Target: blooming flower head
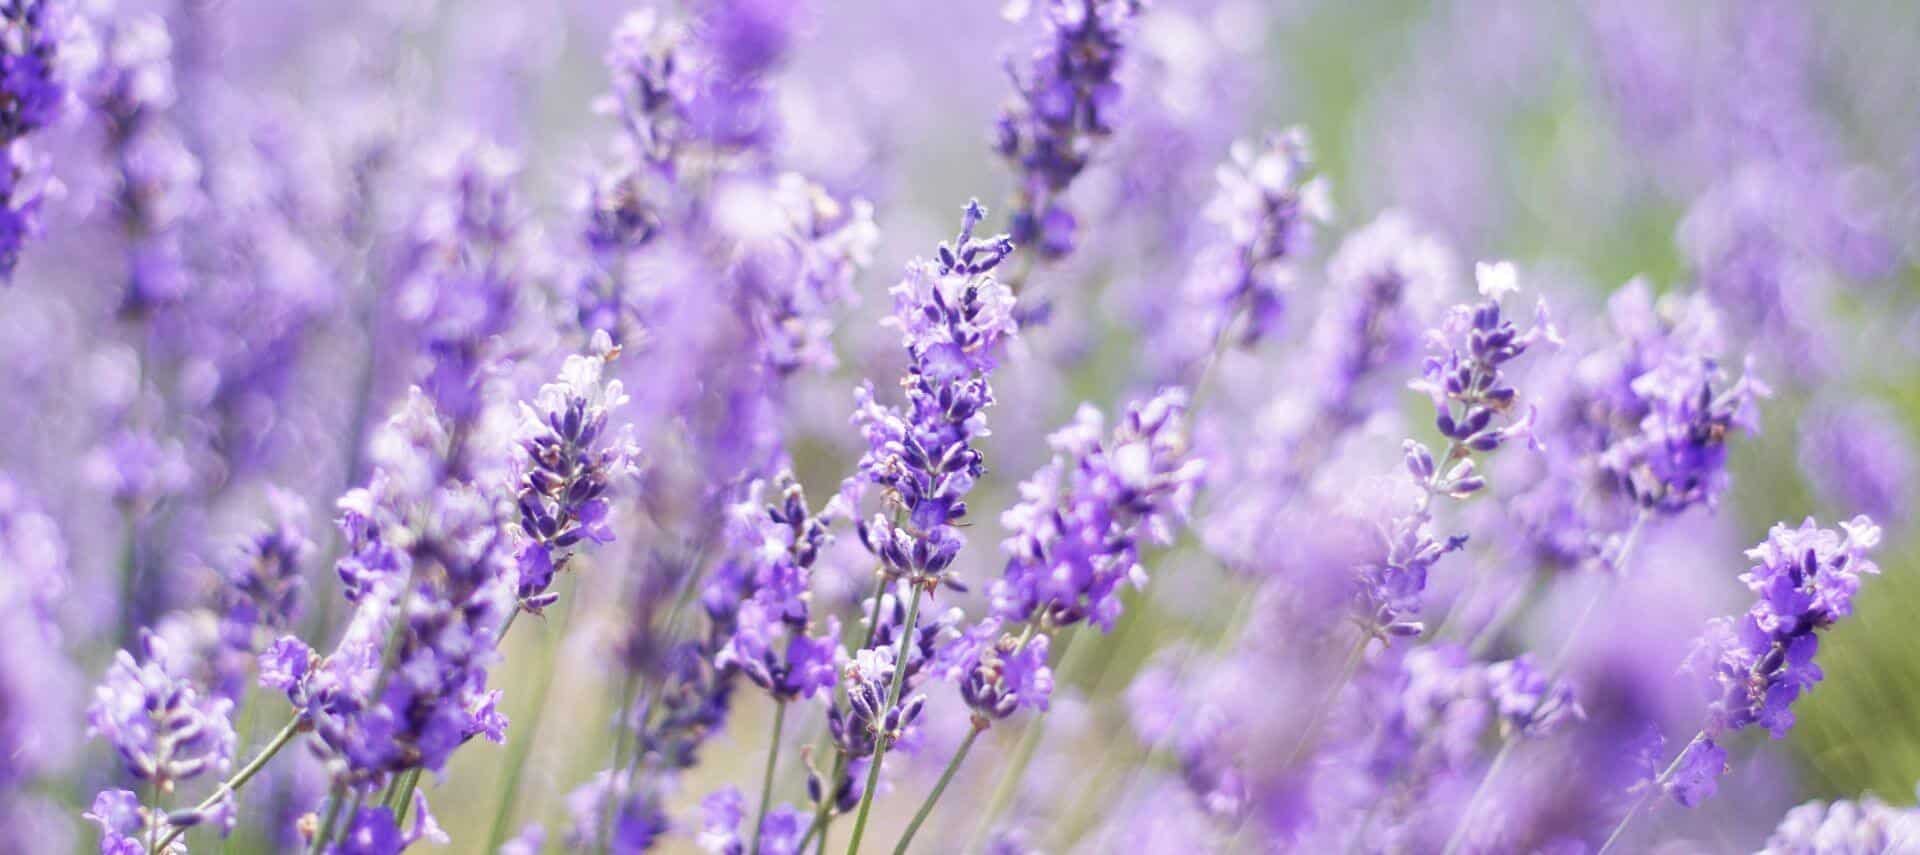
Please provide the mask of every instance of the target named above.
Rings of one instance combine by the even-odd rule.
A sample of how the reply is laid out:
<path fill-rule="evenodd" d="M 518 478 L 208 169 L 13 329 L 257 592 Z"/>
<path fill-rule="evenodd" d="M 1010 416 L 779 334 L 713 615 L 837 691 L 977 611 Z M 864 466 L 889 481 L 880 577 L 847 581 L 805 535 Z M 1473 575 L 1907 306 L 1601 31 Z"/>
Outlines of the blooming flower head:
<path fill-rule="evenodd" d="M 1757 855 L 1847 855 L 1851 853 L 1895 852 L 1920 841 L 1920 810 L 1910 807 L 1895 807 L 1871 795 L 1856 800 L 1810 801 L 1789 810 Z"/>
<path fill-rule="evenodd" d="M 70 96 L 62 73 L 60 52 L 72 23 L 68 5 L 57 0 L 13 0 L 0 6 L 0 24 L 6 35 L 0 42 L 0 91 L 5 95 L 0 108 L 0 151 L 4 152 L 5 163 L 0 165 L 0 280 L 11 276 L 25 241 L 39 230 L 39 210 L 46 182 L 45 157 L 32 148 L 29 137 L 58 119 Z"/>
<path fill-rule="evenodd" d="M 1001 632 L 1001 620 L 989 617 L 951 639 L 938 651 L 936 665 L 942 677 L 957 684 L 962 698 L 975 713 L 977 726 L 984 726 L 984 722 L 1008 717 L 1022 707 L 1044 712 L 1047 708 L 1053 687 L 1053 674 L 1048 665 L 1049 636 L 1037 635 L 1025 639 Z"/>
<path fill-rule="evenodd" d="M 1704 741 L 1690 751 L 1715 751 L 1714 739 L 1755 724 L 1768 729 L 1775 739 L 1783 738 L 1794 723 L 1791 704 L 1824 676 L 1814 659 L 1820 643 L 1818 633 L 1849 614 L 1862 577 L 1880 572 L 1868 554 L 1879 545 L 1881 531 L 1865 516 L 1842 523 L 1839 530 L 1821 528 L 1810 518 L 1797 528 L 1776 524 L 1766 541 L 1746 553 L 1756 564 L 1740 578 L 1759 599 L 1743 617 L 1712 620 L 1690 657 L 1687 667 L 1700 677 L 1710 703 Z M 1693 790 L 1711 794 L 1712 779 L 1696 782 Z M 1695 765 L 1701 768 L 1713 765 L 1696 756 Z M 1687 794 L 1676 789 L 1676 796 L 1687 804 Z"/>
<path fill-rule="evenodd" d="M 1117 75 L 1135 21 L 1145 5 L 1138 0 L 1046 0 L 1042 13 L 1046 35 L 1027 57 L 1007 63 L 1015 91 L 995 127 L 994 148 L 1017 172 L 1012 234 L 1017 243 L 1034 247 L 1046 259 L 1069 255 L 1075 247 L 1078 220 L 1059 198 L 1087 166 L 1098 143 L 1111 134 L 1122 91 Z"/>
<path fill-rule="evenodd" d="M 230 718 L 233 703 L 225 698 L 206 696 L 203 690 L 167 668 L 168 650 L 159 635 L 144 631 L 140 638 L 140 657 L 120 650 L 101 685 L 97 687 L 86 716 L 92 733 L 103 738 L 116 749 L 128 773 L 143 781 L 151 781 L 164 788 L 209 772 L 223 775 L 232 761 L 236 738 Z"/>
<path fill-rule="evenodd" d="M 610 854 L 633 855 L 649 850 L 669 828 L 668 819 L 650 782 L 627 770 L 605 770 L 567 796 L 567 805 L 572 824 L 566 839 L 569 847 L 578 850 L 591 849 L 604 840 Z"/>
<path fill-rule="evenodd" d="M 1084 619 L 1110 630 L 1120 611 L 1119 584 L 1145 585 L 1146 575 L 1139 559 L 1140 543 L 1169 543 L 1176 525 L 1184 521 L 1205 465 L 1190 455 L 1186 430 L 1187 397 L 1176 388 L 1131 406 L 1110 435 L 1105 435 L 1104 420 L 1096 409 L 1083 405 L 1072 424 L 1048 437 L 1056 457 L 1021 486 L 1022 502 L 1003 514 L 1002 523 L 1012 532 L 1001 546 L 1010 558 L 1002 578 L 995 583 L 992 594 L 995 614 L 1011 622 L 1044 618 L 1061 627 Z"/>
<path fill-rule="evenodd" d="M 702 830 L 697 840 L 702 849 L 714 855 L 742 855 L 747 847 L 741 829 L 747 813 L 746 798 L 736 787 L 724 787 L 701 800 Z M 771 808 L 762 822 L 758 839 L 758 855 L 793 855 L 798 849 L 802 827 L 800 814 L 790 805 L 783 804 Z"/>
<path fill-rule="evenodd" d="M 556 383 L 543 386 L 534 405 L 522 404 L 523 472 L 516 497 L 523 540 L 517 554 L 517 597 L 522 607 L 537 613 L 558 596 L 549 590 L 554 571 L 565 568 L 573 547 L 583 541 L 606 543 L 614 538 L 608 518 L 613 484 L 633 473 L 637 455 L 627 431 L 618 436 L 605 436 L 609 414 L 627 401 L 620 380 L 603 380 L 604 367 L 619 353 L 604 332 L 594 335 L 594 354 L 569 356 Z"/>
<path fill-rule="evenodd" d="M 1262 144 L 1235 143 L 1229 160 L 1217 169 L 1218 190 L 1206 209 L 1206 216 L 1223 228 L 1225 241 L 1202 252 L 1194 274 L 1187 282 L 1188 298 L 1208 308 L 1205 340 L 1211 342 L 1223 333 L 1236 316 L 1247 316 L 1238 338 L 1242 345 L 1259 341 L 1279 327 L 1288 293 L 1298 277 L 1297 264 L 1312 254 L 1314 238 L 1332 216 L 1328 184 L 1315 174 L 1306 132 L 1296 128 L 1270 135 Z"/>

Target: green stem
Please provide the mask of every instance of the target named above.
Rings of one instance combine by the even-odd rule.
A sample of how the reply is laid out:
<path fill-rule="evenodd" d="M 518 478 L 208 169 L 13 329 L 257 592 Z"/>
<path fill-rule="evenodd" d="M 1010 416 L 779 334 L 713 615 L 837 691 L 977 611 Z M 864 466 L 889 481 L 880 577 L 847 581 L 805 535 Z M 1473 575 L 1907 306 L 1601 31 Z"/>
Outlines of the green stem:
<path fill-rule="evenodd" d="M 1317 740 L 1326 715 L 1336 703 L 1340 694 L 1352 679 L 1363 657 L 1369 638 L 1363 635 L 1353 648 L 1342 667 L 1339 675 L 1322 702 L 1315 707 L 1282 768 L 1290 769 L 1298 763 L 1309 746 Z"/>
<path fill-rule="evenodd" d="M 323 818 L 315 833 L 308 850 L 309 855 L 321 855 L 328 840 L 332 835 L 341 811 L 343 784 L 336 782 L 327 798 Z"/>
<path fill-rule="evenodd" d="M 1519 738 L 1519 733 L 1505 734 L 1502 746 L 1465 804 L 1442 855 L 1453 855 L 1464 840 L 1468 828 L 1485 793 L 1489 791 Z M 1546 672 L 1549 684 L 1560 677 L 1598 605 L 1617 585 L 1613 582 L 1622 576 L 1616 575 L 1593 596 L 1588 599 Z M 1627 560 L 1639 540 L 1639 536 L 1650 516 L 1649 511 L 1643 510 L 1637 514 L 1623 538 L 1618 552 L 1614 559 L 1616 574 L 1624 573 Z"/>
<path fill-rule="evenodd" d="M 750 842 L 746 852 L 751 853 L 759 853 L 759 840 L 770 799 L 787 708 L 785 701 L 776 701 L 776 712 L 773 719 L 772 732 L 767 753 L 759 804 L 750 834 Z"/>
<path fill-rule="evenodd" d="M 157 778 L 150 787 L 148 817 L 148 839 L 147 843 L 149 855 L 154 855 L 158 850 L 159 829 L 163 814 L 161 807 L 161 785 Z"/>
<path fill-rule="evenodd" d="M 1469 820 L 1473 817 L 1484 794 L 1488 789 L 1487 784 L 1495 779 L 1513 752 L 1518 743 L 1517 739 L 1510 738 L 1505 740 L 1489 765 L 1479 785 L 1471 795 L 1461 811 L 1459 819 L 1444 848 L 1443 855 L 1453 855 L 1464 841 L 1471 824 Z"/>
<path fill-rule="evenodd" d="M 229 793 L 235 793 L 263 769 L 270 760 L 293 739 L 305 722 L 304 717 L 294 716 L 251 761 L 218 787 L 196 807 L 195 811 L 206 811 L 215 808 L 223 796 Z M 186 832 L 186 827 L 172 829 L 167 836 L 160 840 L 156 848 L 162 850 Z"/>
<path fill-rule="evenodd" d="M 400 773 L 398 785 L 388 805 L 395 817 L 396 824 L 404 822 L 410 810 L 413 795 L 423 772 L 422 768 L 417 766 Z"/>
<path fill-rule="evenodd" d="M 1701 731 L 1678 753 L 1670 764 L 1654 781 L 1646 793 L 1636 800 L 1627 813 L 1606 839 L 1596 855 L 1604 855 L 1620 839 L 1631 822 L 1647 803 L 1652 798 L 1662 791 L 1665 785 L 1677 771 L 1681 763 L 1694 747 L 1705 739 L 1705 732 Z"/>
<path fill-rule="evenodd" d="M 908 650 L 913 641 L 922 591 L 921 585 L 914 581 L 905 620 L 903 624 L 898 653 L 895 659 L 893 680 L 878 723 L 883 723 L 885 714 L 896 707 L 902 690 L 907 669 Z M 876 736 L 875 748 L 848 849 L 848 855 L 857 855 L 875 793 L 890 734 L 881 733 Z"/>
<path fill-rule="evenodd" d="M 1021 780 L 1035 753 L 1047 719 L 1047 713 L 1042 711 L 1026 724 L 1007 769 L 1001 776 L 991 796 L 974 835 L 964 851 L 976 852 L 981 850 L 992 831 L 994 824 L 1009 806 Z"/>
<path fill-rule="evenodd" d="M 984 722 L 976 722 L 959 746 L 932 790 L 917 812 L 894 849 L 894 855 L 904 855 L 912 839 L 927 818 L 942 795 L 981 732 L 985 729 Z"/>

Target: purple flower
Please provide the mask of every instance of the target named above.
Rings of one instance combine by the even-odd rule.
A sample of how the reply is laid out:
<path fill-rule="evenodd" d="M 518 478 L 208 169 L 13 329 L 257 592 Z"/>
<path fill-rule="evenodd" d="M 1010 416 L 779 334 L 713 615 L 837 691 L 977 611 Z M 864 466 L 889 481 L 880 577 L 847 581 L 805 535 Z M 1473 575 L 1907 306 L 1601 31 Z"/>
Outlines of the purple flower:
<path fill-rule="evenodd" d="M 1869 794 L 1856 801 L 1836 800 L 1830 803 L 1812 801 L 1795 807 L 1787 812 L 1757 855 L 1845 855 L 1849 853 L 1899 852 L 1899 847 L 1920 839 L 1920 811 L 1910 807 L 1894 807 Z"/>
<path fill-rule="evenodd" d="M 425 164 L 431 179 L 428 192 L 416 208 L 392 275 L 392 313 L 413 338 L 414 351 L 425 366 L 415 375 L 437 410 L 457 426 L 474 424 L 483 405 L 481 387 L 483 371 L 496 356 L 499 338 L 512 328 L 526 263 L 525 219 L 513 197 L 512 184 L 519 170 L 513 156 L 501 148 L 483 144 L 454 144 L 432 152 Z"/>
<path fill-rule="evenodd" d="M 31 136 L 58 119 L 70 97 L 60 70 L 60 49 L 71 26 L 68 5 L 58 0 L 12 0 L 0 5 L 0 24 L 7 36 L 0 45 L 0 104 L 0 148 L 4 148 L 7 163 L 0 173 L 0 278 L 10 279 L 25 241 L 39 230 L 39 209 L 47 182 L 45 156 L 31 146 Z"/>
<path fill-rule="evenodd" d="M 725 787 L 709 795 L 701 801 L 702 829 L 697 841 L 702 849 L 715 855 L 743 855 L 746 845 L 740 831 L 747 807 L 745 798 L 737 788 Z M 800 814 L 790 805 L 782 804 L 770 809 L 761 824 L 758 855 L 794 855 L 797 851 L 802 829 Z"/>
<path fill-rule="evenodd" d="M 1709 745 L 1722 735 L 1754 725 L 1767 728 L 1776 739 L 1783 738 L 1795 722 L 1790 705 L 1824 675 L 1814 659 L 1820 643 L 1817 633 L 1849 614 L 1862 577 L 1880 572 L 1868 555 L 1879 544 L 1881 531 L 1865 516 L 1841 524 L 1840 531 L 1821 528 L 1810 518 L 1797 528 L 1775 525 L 1766 540 L 1746 553 L 1756 564 L 1740 578 L 1759 599 L 1741 618 L 1719 618 L 1710 623 L 1688 661 L 1688 669 L 1701 677 L 1710 704 L 1704 733 Z M 1711 794 L 1710 780 L 1702 791 Z"/>
<path fill-rule="evenodd" d="M 1035 248 L 1045 259 L 1070 255 L 1076 244 L 1077 220 L 1060 198 L 1088 164 L 1098 143 L 1111 135 L 1122 92 L 1117 75 L 1135 19 L 1145 6 L 1138 0 L 1044 0 L 1045 39 L 1022 60 L 1007 62 L 1015 91 L 995 126 L 994 148 L 1017 172 L 1012 231 L 1015 242 Z"/>
<path fill-rule="evenodd" d="M 599 773 L 588 783 L 567 795 L 567 805 L 572 821 L 566 844 L 574 850 L 590 849 L 603 839 L 612 855 L 636 855 L 649 849 L 669 828 L 668 820 L 653 788 L 645 783 L 635 787 L 633 774 L 623 770 L 607 770 Z M 608 832 L 602 837 L 603 826 Z"/>
<path fill-rule="evenodd" d="M 296 495 L 278 488 L 270 488 L 267 497 L 275 517 L 273 525 L 241 545 L 238 554 L 225 570 L 226 586 L 222 591 L 223 608 L 219 632 L 222 650 L 217 656 L 216 670 L 222 672 L 216 690 L 224 697 L 238 701 L 244 689 L 245 677 L 263 634 L 269 636 L 288 627 L 299 615 L 299 600 L 304 588 L 301 566 L 314 547 L 306 535 L 307 505 Z"/>
<path fill-rule="evenodd" d="M 1313 240 L 1332 215 L 1328 186 L 1323 178 L 1315 177 L 1306 132 L 1297 128 L 1270 135 L 1261 145 L 1235 143 L 1229 160 L 1217 170 L 1219 187 L 1204 213 L 1223 230 L 1222 240 L 1201 250 L 1185 286 L 1185 299 L 1206 319 L 1188 334 L 1199 334 L 1201 345 L 1210 345 L 1224 335 L 1237 317 L 1246 316 L 1235 343 L 1250 347 L 1278 329 L 1283 316 L 1286 296 L 1299 278 L 1298 264 L 1313 253 Z"/>
<path fill-rule="evenodd" d="M 125 650 L 118 652 L 86 713 L 91 732 L 113 745 L 129 775 L 165 787 L 209 773 L 224 774 L 232 760 L 236 737 L 230 720 L 232 701 L 204 695 L 201 689 L 167 667 L 168 650 L 158 634 L 143 631 L 140 637 L 140 659 Z"/>
<path fill-rule="evenodd" d="M 859 390 L 854 420 L 868 444 L 851 489 L 856 496 L 867 484 L 883 487 L 889 505 L 904 512 L 899 526 L 880 517 L 859 527 L 860 539 L 891 574 L 958 585 L 946 571 L 963 539 L 954 526 L 968 511 L 964 498 L 984 469 L 984 459 L 971 443 L 987 434 L 984 410 L 994 402 L 987 376 L 995 365 L 1003 342 L 1015 333 L 1012 295 L 991 273 L 1012 248 L 1005 236 L 976 240 L 972 232 L 986 213 L 975 201 L 966 207 L 960 233 L 954 244 L 941 243 L 936 261 L 916 260 L 893 290 L 894 312 L 888 323 L 899 330 L 912 363 L 903 384 L 907 398 L 905 410 L 878 405 L 870 386 Z"/>
<path fill-rule="evenodd" d="M 1904 520 L 1912 503 L 1912 486 L 1920 468 L 1909 436 L 1899 421 L 1882 407 L 1870 404 L 1842 403 L 1810 406 L 1802 417 L 1799 456 L 1800 467 L 1807 481 L 1827 505 L 1855 509 L 1877 520 Z"/>
<path fill-rule="evenodd" d="M 1727 486 L 1725 438 L 1736 429 L 1750 434 L 1758 431 L 1755 401 L 1771 394 L 1766 386 L 1748 376 L 1730 382 L 1712 358 L 1685 356 L 1667 360 L 1633 381 L 1632 390 L 1648 407 L 1637 434 L 1609 448 L 1602 462 L 1618 479 L 1624 490 L 1642 506 L 1672 514 L 1698 504 L 1713 505 Z"/>
<path fill-rule="evenodd" d="M 1727 769 L 1727 752 L 1711 739 L 1701 739 L 1689 745 L 1680 759 L 1668 788 L 1677 802 L 1686 807 L 1697 806 L 1713 796 L 1717 789 L 1717 780 Z"/>
<path fill-rule="evenodd" d="M 1531 738 L 1544 735 L 1569 717 L 1579 718 L 1584 716 L 1570 685 L 1558 680 L 1552 680 L 1536 664 L 1529 653 L 1511 660 L 1495 663 L 1486 668 L 1495 710 L 1505 727 L 1516 733 Z"/>
<path fill-rule="evenodd" d="M 517 598 L 521 607 L 537 614 L 558 597 L 549 590 L 555 571 L 566 567 L 573 547 L 583 541 L 603 544 L 614 539 L 607 517 L 615 480 L 631 476 L 637 455 L 629 436 L 606 436 L 609 413 L 627 402 L 620 380 L 602 380 L 606 364 L 619 354 L 604 331 L 595 335 L 593 355 L 567 357 L 558 382 L 543 386 L 534 405 L 521 404 L 523 466 L 516 497 L 520 532 L 525 539 L 517 553 Z"/>
<path fill-rule="evenodd" d="M 348 551 L 336 568 L 357 608 L 337 648 L 286 693 L 311 719 L 337 775 L 363 783 L 415 767 L 438 771 L 455 749 L 474 736 L 503 739 L 504 718 L 494 708 L 498 693 L 487 690 L 488 670 L 498 656 L 493 652 L 513 597 L 513 561 L 503 495 L 488 495 L 473 484 L 450 477 L 450 453 L 460 432 L 417 391 L 374 440 L 376 470 L 370 485 L 343 496 L 341 524 Z M 298 652 L 283 644 L 273 649 L 277 657 L 297 664 Z"/>
<path fill-rule="evenodd" d="M 1002 523 L 1011 533 L 1001 546 L 1010 557 L 1002 578 L 993 585 L 994 613 L 1009 621 L 1047 620 L 1056 628 L 1086 619 L 1109 631 L 1120 613 L 1119 585 L 1143 586 L 1147 577 L 1138 557 L 1140 542 L 1168 544 L 1176 526 L 1184 521 L 1205 465 L 1190 455 L 1186 430 L 1186 393 L 1175 388 L 1130 407 L 1110 436 L 1105 436 L 1102 416 L 1090 406 L 1082 406 L 1073 424 L 1048 437 L 1056 457 L 1021 486 L 1022 501 L 1003 515 Z"/>
<path fill-rule="evenodd" d="M 100 855 L 149 855 L 146 843 L 148 837 L 147 824 L 150 814 L 144 809 L 138 796 L 128 790 L 107 790 L 97 794 L 89 811 L 81 816 L 101 828 Z"/>
<path fill-rule="evenodd" d="M 395 855 L 423 839 L 443 845 L 451 840 L 441 829 L 428 809 L 424 793 L 416 791 L 412 798 L 411 828 L 403 830 L 392 809 L 383 805 L 360 808 L 346 823 L 337 840 L 327 848 L 328 855 Z"/>
<path fill-rule="evenodd" d="M 1023 641 L 1017 636 L 1001 633 L 1001 620 L 989 616 L 949 641 L 936 652 L 936 667 L 942 677 L 958 685 L 962 699 L 975 713 L 977 723 L 1006 718 L 1022 707 L 1045 712 L 1053 689 L 1053 674 L 1048 665 L 1049 636 L 1036 635 Z"/>

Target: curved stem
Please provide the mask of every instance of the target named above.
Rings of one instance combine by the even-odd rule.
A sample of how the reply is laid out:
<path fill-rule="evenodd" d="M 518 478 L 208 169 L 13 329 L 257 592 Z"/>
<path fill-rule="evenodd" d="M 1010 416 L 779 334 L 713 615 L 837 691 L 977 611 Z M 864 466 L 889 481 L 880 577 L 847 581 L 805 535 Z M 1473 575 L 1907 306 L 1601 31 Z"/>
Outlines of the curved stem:
<path fill-rule="evenodd" d="M 776 701 L 776 711 L 773 721 L 758 808 L 752 825 L 747 853 L 758 853 L 761 830 L 768 809 L 778 757 L 787 705 L 784 701 Z"/>
<path fill-rule="evenodd" d="M 206 811 L 215 808 L 223 796 L 230 793 L 235 793 L 263 769 L 270 760 L 291 741 L 305 722 L 304 716 L 294 716 L 256 756 L 230 778 L 219 785 L 213 793 L 196 806 L 195 811 Z M 186 832 L 185 826 L 171 830 L 154 848 L 162 851 Z"/>
<path fill-rule="evenodd" d="M 1026 769 L 1030 764 L 1044 730 L 1047 714 L 1043 711 L 1033 717 L 1023 730 L 1008 768 L 1001 776 L 990 799 L 973 836 L 964 852 L 978 852 L 983 848 L 997 819 L 1004 813 L 1010 804 Z"/>
<path fill-rule="evenodd" d="M 1517 732 L 1507 734 L 1499 751 L 1467 800 L 1442 855 L 1453 855 L 1464 840 L 1468 828 L 1484 795 L 1491 788 L 1507 758 L 1520 738 Z M 1588 599 L 1546 672 L 1548 683 L 1557 680 L 1563 672 L 1601 600 L 1605 599 L 1618 585 L 1611 581 Z M 1640 510 L 1628 529 L 1613 560 L 1616 574 L 1624 574 L 1627 561 L 1639 539 L 1640 534 L 1650 516 L 1650 511 Z M 1618 580 L 1621 576 L 1615 575 L 1610 580 Z"/>
<path fill-rule="evenodd" d="M 1706 737 L 1705 730 L 1696 734 L 1652 783 L 1648 790 L 1637 799 L 1606 839 L 1595 855 L 1604 855 L 1620 839 L 1631 822 L 1647 803 L 1662 791 L 1689 752 Z"/>
<path fill-rule="evenodd" d="M 1443 855 L 1453 855 L 1465 840 L 1471 819 L 1474 815 L 1481 799 L 1488 788 L 1487 784 L 1496 778 L 1518 744 L 1518 739 L 1507 738 L 1495 755 L 1481 781 L 1463 807 L 1460 817 L 1444 848 Z"/>
<path fill-rule="evenodd" d="M 985 729 L 982 723 L 976 723 L 961 743 L 932 790 L 917 812 L 894 849 L 894 855 L 904 855 L 912 839 L 927 818 L 942 795 L 981 732 Z"/>
<path fill-rule="evenodd" d="M 885 716 L 896 708 L 903 688 L 907 667 L 908 650 L 913 641 L 916 628 L 918 610 L 923 588 L 916 582 L 909 584 L 912 588 L 906 618 L 903 624 L 891 687 L 878 724 L 884 724 Z M 874 752 L 847 853 L 857 855 L 873 800 L 890 735 L 881 732 L 876 739 Z"/>
<path fill-rule="evenodd" d="M 308 850 L 309 855 L 320 855 L 325 850 L 326 842 L 331 838 L 341 810 L 343 785 L 339 783 L 335 783 L 326 801 L 324 817 L 317 828 Z"/>

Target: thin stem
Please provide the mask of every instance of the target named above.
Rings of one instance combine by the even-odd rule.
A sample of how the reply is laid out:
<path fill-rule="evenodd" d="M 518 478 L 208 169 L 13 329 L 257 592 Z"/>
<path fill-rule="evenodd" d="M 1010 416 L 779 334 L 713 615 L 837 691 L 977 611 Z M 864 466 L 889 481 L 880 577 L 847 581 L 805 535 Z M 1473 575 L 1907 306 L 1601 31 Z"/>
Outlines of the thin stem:
<path fill-rule="evenodd" d="M 1047 713 L 1043 711 L 1033 717 L 1023 730 L 1008 768 L 1001 776 L 972 838 L 964 851 L 976 852 L 981 850 L 992 831 L 993 825 L 1009 806 L 1035 753 L 1047 719 Z"/>
<path fill-rule="evenodd" d="M 223 796 L 229 793 L 235 793 L 263 769 L 270 760 L 293 739 L 305 722 L 305 717 L 295 715 L 256 756 L 230 778 L 222 783 L 194 809 L 199 813 L 215 808 Z M 186 832 L 186 827 L 172 829 L 167 836 L 160 840 L 156 848 L 162 850 Z"/>
<path fill-rule="evenodd" d="M 1480 802 L 1493 785 L 1506 759 L 1518 742 L 1520 734 L 1516 731 L 1505 735 L 1501 748 L 1465 804 L 1442 855 L 1452 855 L 1463 841 Z M 1587 601 L 1546 672 L 1550 683 L 1561 675 L 1598 605 L 1617 585 L 1609 581 Z M 1613 560 L 1616 574 L 1611 580 L 1618 580 L 1626 568 L 1626 563 L 1650 515 L 1649 511 L 1643 510 L 1637 514 L 1624 536 Z"/>
<path fill-rule="evenodd" d="M 1518 739 L 1507 738 L 1491 762 L 1479 785 L 1470 796 L 1461 812 L 1460 817 L 1444 848 L 1443 855 L 1453 855 L 1465 840 L 1470 824 L 1469 820 L 1473 817 L 1480 801 L 1488 788 L 1487 784 L 1495 779 L 1518 744 Z"/>
<path fill-rule="evenodd" d="M 1370 638 L 1363 635 L 1355 645 L 1343 664 L 1341 671 L 1322 702 L 1316 706 L 1282 767 L 1290 769 L 1298 763 L 1309 746 L 1317 740 L 1326 716 L 1357 671 Z"/>
<path fill-rule="evenodd" d="M 148 829 L 147 842 L 149 855 L 153 855 L 158 849 L 159 826 L 162 821 L 163 812 L 161 808 L 161 787 L 160 782 L 156 777 L 149 789 Z"/>
<path fill-rule="evenodd" d="M 912 839 L 927 818 L 942 795 L 981 732 L 985 729 L 983 721 L 974 725 L 961 743 L 932 790 L 915 815 L 894 849 L 894 855 L 904 855 Z"/>
<path fill-rule="evenodd" d="M 908 650 L 914 639 L 918 610 L 923 589 L 919 583 L 910 583 L 912 591 L 896 657 L 894 674 L 888 696 L 878 723 L 884 725 L 885 717 L 895 709 L 900 697 L 907 669 Z M 877 786 L 881 768 L 888 745 L 889 734 L 881 733 L 877 735 L 873 756 L 848 849 L 848 855 L 857 855 Z"/>
<path fill-rule="evenodd" d="M 776 701 L 776 708 L 763 776 L 763 780 L 758 809 L 756 813 L 750 835 L 750 842 L 746 851 L 750 853 L 758 853 L 761 827 L 764 822 L 768 808 L 778 759 L 787 706 L 784 701 Z"/>
<path fill-rule="evenodd" d="M 821 842 L 820 847 L 823 852 L 828 829 L 834 817 L 831 813 L 840 780 L 847 770 L 848 758 L 845 752 L 836 750 L 836 755 L 831 774 L 822 790 L 820 802 L 817 807 L 813 823 L 806 835 L 795 848 L 795 852 L 804 852 L 807 844 L 817 831 Z"/>
<path fill-rule="evenodd" d="M 1636 800 L 1627 813 L 1606 839 L 1596 855 L 1603 855 L 1620 839 L 1631 822 L 1648 801 L 1663 790 L 1665 785 L 1677 771 L 1681 763 L 1690 751 L 1706 737 L 1705 731 L 1701 731 L 1678 753 L 1666 769 L 1656 778 L 1646 793 Z"/>
<path fill-rule="evenodd" d="M 321 855 L 329 838 L 331 838 L 341 810 L 343 784 L 336 782 L 327 798 L 323 818 L 315 833 L 308 850 L 309 855 Z"/>
<path fill-rule="evenodd" d="M 876 572 L 877 579 L 865 635 L 859 649 L 866 649 L 872 645 L 873 638 L 877 630 L 880 606 L 887 589 L 888 577 L 882 572 Z"/>
<path fill-rule="evenodd" d="M 416 766 L 401 773 L 399 786 L 395 791 L 389 806 L 394 814 L 397 823 L 404 822 L 410 810 L 413 794 L 423 773 L 422 767 Z"/>

